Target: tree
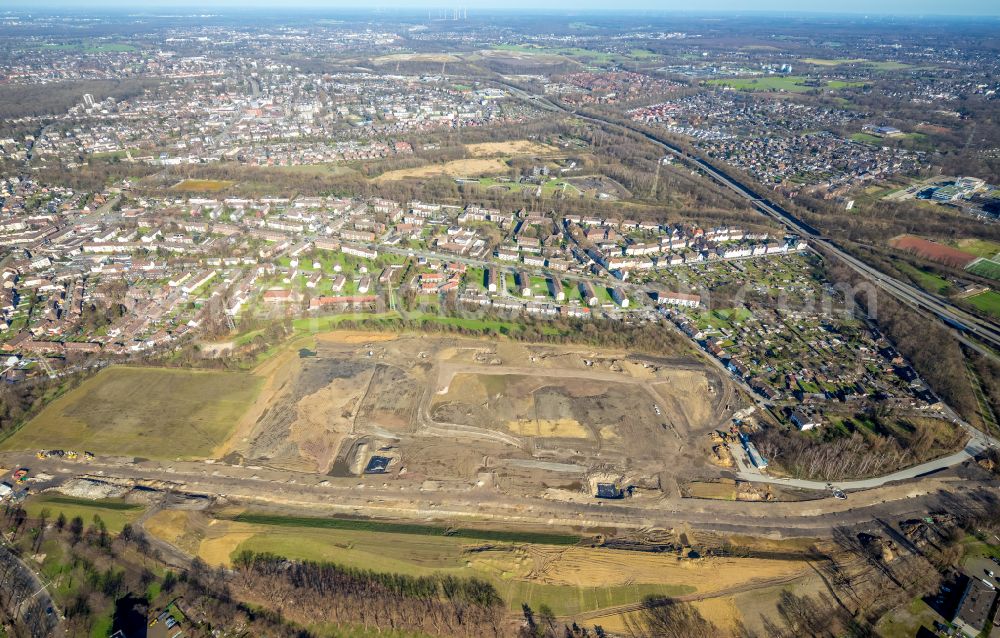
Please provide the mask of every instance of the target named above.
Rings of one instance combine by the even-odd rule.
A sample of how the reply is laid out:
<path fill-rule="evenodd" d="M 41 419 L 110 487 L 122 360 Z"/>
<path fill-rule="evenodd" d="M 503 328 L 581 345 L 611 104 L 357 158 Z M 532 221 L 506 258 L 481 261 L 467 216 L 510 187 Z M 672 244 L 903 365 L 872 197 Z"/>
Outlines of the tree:
<path fill-rule="evenodd" d="M 627 620 L 629 633 L 634 638 L 713 638 L 720 635 L 720 629 L 704 618 L 692 604 L 665 597 L 650 596 L 644 601 L 643 608 L 637 620 Z"/>

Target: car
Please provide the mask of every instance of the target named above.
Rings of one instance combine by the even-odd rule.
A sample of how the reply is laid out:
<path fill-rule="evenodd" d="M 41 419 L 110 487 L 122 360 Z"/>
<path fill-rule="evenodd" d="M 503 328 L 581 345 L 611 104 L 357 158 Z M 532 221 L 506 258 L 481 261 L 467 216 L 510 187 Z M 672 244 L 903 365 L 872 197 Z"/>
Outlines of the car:
<path fill-rule="evenodd" d="M 837 488 L 833 488 L 833 496 L 837 499 L 841 500 L 845 500 L 847 499 L 847 495 L 841 490 Z"/>

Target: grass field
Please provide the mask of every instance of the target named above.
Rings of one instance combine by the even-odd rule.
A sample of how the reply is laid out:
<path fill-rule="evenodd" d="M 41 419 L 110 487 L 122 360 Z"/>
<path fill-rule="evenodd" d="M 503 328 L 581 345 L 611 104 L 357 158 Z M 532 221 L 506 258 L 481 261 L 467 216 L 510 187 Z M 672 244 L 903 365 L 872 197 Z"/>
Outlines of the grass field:
<path fill-rule="evenodd" d="M 400 523 L 344 518 L 292 517 L 260 513 L 232 511 L 216 515 L 197 511 L 163 510 L 146 521 L 147 532 L 201 558 L 212 565 L 228 565 L 240 551 L 268 552 L 294 559 L 324 561 L 346 566 L 414 576 L 445 575 L 482 578 L 492 583 L 515 614 L 523 603 L 550 606 L 557 615 L 571 615 L 637 602 L 649 595 L 705 594 L 808 573 L 808 567 L 803 561 L 754 558 L 707 558 L 692 560 L 671 552 L 653 554 L 581 546 L 575 534 L 495 529 L 448 529 L 438 524 Z"/>
<path fill-rule="evenodd" d="M 804 63 L 817 66 L 832 67 L 850 64 L 861 65 L 884 71 L 898 70 L 910 68 L 912 66 L 904 63 L 890 61 L 874 61 L 863 58 L 843 58 L 833 59 L 811 58 L 805 58 L 801 60 Z"/>
<path fill-rule="evenodd" d="M 766 76 L 754 78 L 729 78 L 708 80 L 706 83 L 710 85 L 728 87 L 743 91 L 770 91 L 803 92 L 820 89 L 839 89 L 860 86 L 864 83 L 838 81 L 820 82 L 820 86 L 809 86 L 803 83 L 808 79 L 803 76 Z"/>
<path fill-rule="evenodd" d="M 99 516 L 110 532 L 115 533 L 121 531 L 125 524 L 135 520 L 143 513 L 143 507 L 116 499 L 102 500 L 93 500 L 74 498 L 55 494 L 47 493 L 34 496 L 25 502 L 25 508 L 31 517 L 38 517 L 43 510 L 48 510 L 50 522 L 58 518 L 60 511 L 69 520 L 79 515 L 87 526 L 91 523 L 95 515 Z"/>
<path fill-rule="evenodd" d="M 877 145 L 882 143 L 883 139 L 877 136 L 866 133 L 859 132 L 859 133 L 850 134 L 849 138 L 854 141 L 873 144 Z"/>
<path fill-rule="evenodd" d="M 942 277 L 936 274 L 916 268 L 907 263 L 898 260 L 895 264 L 896 268 L 910 276 L 921 288 L 930 292 L 943 295 L 948 293 L 952 288 L 952 284 Z"/>
<path fill-rule="evenodd" d="M 990 259 L 981 259 L 967 267 L 967 271 L 979 276 L 995 280 L 1000 281 L 1000 262 L 994 261 Z"/>
<path fill-rule="evenodd" d="M 239 543 L 233 553 L 245 550 L 270 553 L 306 560 L 318 560 L 378 571 L 420 576 L 435 574 L 485 578 L 493 584 L 511 609 L 517 611 L 524 602 L 536 609 L 544 603 L 560 615 L 574 614 L 642 600 L 647 595 L 679 595 L 693 592 L 695 588 L 683 584 L 631 583 L 585 586 L 547 583 L 528 578 L 534 563 L 529 551 L 513 545 L 494 546 L 487 551 L 468 552 L 475 547 L 461 540 L 448 537 L 410 537 L 378 532 L 341 532 L 329 530 L 312 530 L 304 533 L 298 530 L 293 534 L 257 533 Z"/>
<path fill-rule="evenodd" d="M 548 545 L 574 545 L 580 542 L 581 538 L 575 535 L 538 532 L 514 532 L 474 529 L 452 528 L 430 525 L 399 523 L 359 519 L 274 516 L 263 514 L 243 513 L 234 518 L 238 522 L 300 528 L 333 529 L 379 532 L 390 532 L 396 534 L 449 537 L 454 538 L 504 542 L 515 542 Z"/>
<path fill-rule="evenodd" d="M 1000 293 L 990 290 L 978 294 L 968 298 L 967 301 L 976 308 L 994 317 L 1000 317 Z"/>
<path fill-rule="evenodd" d="M 171 187 L 172 190 L 194 192 L 217 192 L 228 188 L 232 186 L 234 182 L 223 180 L 199 179 L 184 179 Z"/>
<path fill-rule="evenodd" d="M 130 455 L 152 458 L 205 458 L 228 437 L 240 416 L 253 401 L 261 381 L 250 375 L 239 373 L 153 368 L 112 367 L 100 372 L 46 406 L 42 412 L 0 445 L 0 449 L 65 449 L 86 450 L 101 454 Z"/>
<path fill-rule="evenodd" d="M 988 258 L 992 258 L 1000 254 L 1000 242 L 973 238 L 967 238 L 954 242 L 957 248 L 980 257 Z"/>

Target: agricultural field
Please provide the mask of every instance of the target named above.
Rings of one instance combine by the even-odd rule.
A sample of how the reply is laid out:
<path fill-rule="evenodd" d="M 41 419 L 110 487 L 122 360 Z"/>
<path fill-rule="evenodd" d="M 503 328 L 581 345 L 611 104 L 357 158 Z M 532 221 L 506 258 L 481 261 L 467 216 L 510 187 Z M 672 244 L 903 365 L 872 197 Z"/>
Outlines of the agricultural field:
<path fill-rule="evenodd" d="M 157 368 L 114 367 L 105 369 L 49 404 L 43 411 L 0 445 L 2 450 L 70 449 L 112 455 L 131 455 L 150 458 L 163 458 L 166 450 L 171 458 L 203 458 L 212 456 L 216 448 L 226 440 L 236 423 L 257 394 L 260 382 L 254 376 L 239 373 Z"/>
<path fill-rule="evenodd" d="M 216 192 L 224 190 L 234 185 L 233 181 L 205 179 L 184 179 L 172 186 L 170 190 L 189 192 Z"/>
<path fill-rule="evenodd" d="M 536 608 L 545 603 L 558 615 L 590 614 L 641 601 L 646 595 L 707 596 L 726 590 L 763 586 L 772 581 L 798 578 L 810 570 L 803 561 L 753 558 L 687 558 L 674 553 L 657 554 L 532 542 L 532 538 L 473 538 L 442 533 L 439 529 L 429 528 L 433 533 L 384 531 L 398 527 L 415 528 L 419 525 L 376 524 L 374 530 L 360 520 L 358 529 L 305 527 L 302 519 L 273 516 L 237 516 L 233 518 L 200 512 L 162 511 L 150 518 L 145 527 L 156 537 L 189 550 L 213 565 L 229 565 L 233 556 L 244 550 L 267 552 L 298 559 L 328 561 L 343 565 L 416 576 L 443 574 L 486 579 L 495 585 L 513 612 L 524 602 Z"/>

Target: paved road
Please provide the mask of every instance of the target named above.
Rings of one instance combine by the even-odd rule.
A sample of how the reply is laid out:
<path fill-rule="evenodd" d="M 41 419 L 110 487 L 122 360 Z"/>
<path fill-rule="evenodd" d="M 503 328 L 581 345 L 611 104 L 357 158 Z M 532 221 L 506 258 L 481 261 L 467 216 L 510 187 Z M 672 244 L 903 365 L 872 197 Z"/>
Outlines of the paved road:
<path fill-rule="evenodd" d="M 738 444 L 730 444 L 730 449 L 734 456 L 739 468 L 737 475 L 742 480 L 775 484 L 804 489 L 817 490 L 826 490 L 831 483 L 837 488 L 843 490 L 867 490 L 883 486 L 889 483 L 917 478 L 927 474 L 958 465 L 974 457 L 985 449 L 985 445 L 981 439 L 973 437 L 963 449 L 953 454 L 945 456 L 879 477 L 867 479 L 847 481 L 814 481 L 770 476 L 755 469 L 745 459 L 745 454 Z"/>
<path fill-rule="evenodd" d="M 0 549 L 0 564 L 4 572 L 4 578 L 0 586 L 0 596 L 9 601 L 8 616 L 21 619 L 32 638 L 44 638 L 56 634 L 59 628 L 61 615 L 51 598 L 46 588 L 49 583 L 44 583 L 30 566 L 11 551 L 4 541 Z"/>

